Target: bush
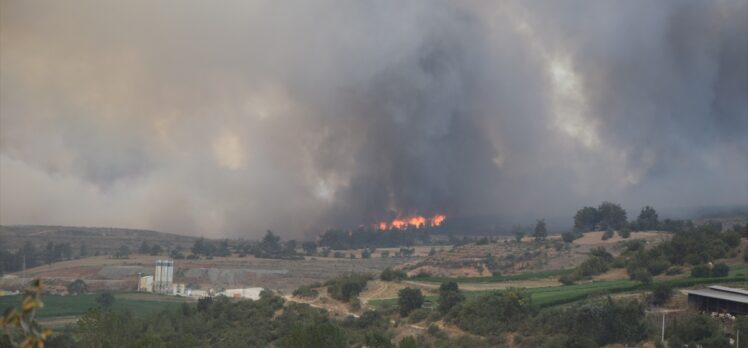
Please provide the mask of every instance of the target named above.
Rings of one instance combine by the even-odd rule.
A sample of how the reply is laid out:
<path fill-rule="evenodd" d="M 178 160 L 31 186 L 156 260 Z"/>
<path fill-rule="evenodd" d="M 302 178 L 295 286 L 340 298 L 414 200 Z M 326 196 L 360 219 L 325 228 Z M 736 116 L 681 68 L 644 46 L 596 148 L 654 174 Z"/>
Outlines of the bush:
<path fill-rule="evenodd" d="M 629 238 L 631 234 L 631 230 L 627 228 L 624 228 L 618 231 L 619 236 L 624 239 L 628 239 Z"/>
<path fill-rule="evenodd" d="M 305 286 L 300 286 L 300 287 L 293 291 L 293 296 L 300 297 L 310 298 L 314 298 L 318 296 L 319 292 L 311 287 L 312 286 L 307 285 L 303 285 Z"/>
<path fill-rule="evenodd" d="M 96 297 L 95 301 L 103 308 L 109 308 L 114 303 L 115 299 L 113 295 L 111 293 L 107 292 L 103 292 Z"/>
<path fill-rule="evenodd" d="M 743 258 L 745 262 L 748 262 L 748 247 L 746 247 L 743 253 Z"/>
<path fill-rule="evenodd" d="M 665 274 L 670 276 L 675 275 L 681 274 L 683 273 L 683 269 L 680 267 L 672 267 L 667 270 L 666 270 Z"/>
<path fill-rule="evenodd" d="M 711 271 L 711 276 L 714 277 L 724 277 L 728 276 L 729 272 L 730 269 L 728 265 L 724 263 L 719 263 L 715 265 L 714 266 Z"/>
<path fill-rule="evenodd" d="M 447 313 L 454 307 L 464 301 L 465 297 L 459 289 L 458 284 L 454 282 L 448 282 L 440 284 L 439 295 L 439 299 L 438 310 L 443 314 Z"/>
<path fill-rule="evenodd" d="M 650 301 L 653 305 L 660 306 L 668 302 L 672 296 L 673 292 L 671 287 L 666 284 L 658 284 L 654 289 L 650 297 Z"/>
<path fill-rule="evenodd" d="M 691 277 L 700 278 L 708 277 L 711 275 L 711 271 L 707 265 L 698 265 L 691 268 Z"/>
<path fill-rule="evenodd" d="M 507 290 L 494 292 L 467 300 L 463 305 L 456 309 L 454 317 L 454 321 L 457 326 L 468 332 L 484 336 L 493 335 L 499 335 L 505 332 L 517 329 L 520 323 L 529 317 L 531 312 L 530 299 L 529 295 L 525 292 L 517 289 L 509 289 Z"/>
<path fill-rule="evenodd" d="M 565 274 L 561 276 L 560 275 L 559 282 L 566 286 L 571 285 L 573 285 L 575 282 L 574 276 L 571 274 Z"/>
<path fill-rule="evenodd" d="M 349 275 L 342 276 L 327 282 L 328 292 L 332 298 L 345 302 L 348 302 L 352 297 L 356 296 L 365 289 L 368 281 L 371 277 L 365 274 L 351 274 Z"/>
<path fill-rule="evenodd" d="M 631 280 L 639 281 L 643 283 L 644 284 L 650 284 L 652 281 L 652 275 L 647 269 L 641 268 L 639 268 L 629 272 L 629 276 Z"/>
<path fill-rule="evenodd" d="M 424 320 L 428 318 L 431 311 L 427 309 L 422 308 L 418 308 L 411 311 L 411 312 L 408 316 L 408 321 L 411 323 L 416 323 Z"/>
<path fill-rule="evenodd" d="M 603 240 L 607 240 L 613 237 L 614 235 L 614 231 L 610 229 L 607 229 L 603 234 L 601 238 Z"/>
<path fill-rule="evenodd" d="M 608 268 L 607 262 L 600 257 L 592 256 L 582 263 L 578 267 L 576 271 L 577 277 L 584 278 L 600 274 L 606 272 Z"/>
<path fill-rule="evenodd" d="M 419 308 L 423 305 L 424 299 L 420 289 L 410 288 L 403 288 L 398 293 L 398 298 L 399 312 L 402 317 L 406 317 L 412 311 Z"/>
<path fill-rule="evenodd" d="M 406 278 L 407 277 L 406 273 L 400 270 L 394 270 L 391 268 L 385 268 L 380 275 L 380 279 L 383 281 L 398 281 Z"/>

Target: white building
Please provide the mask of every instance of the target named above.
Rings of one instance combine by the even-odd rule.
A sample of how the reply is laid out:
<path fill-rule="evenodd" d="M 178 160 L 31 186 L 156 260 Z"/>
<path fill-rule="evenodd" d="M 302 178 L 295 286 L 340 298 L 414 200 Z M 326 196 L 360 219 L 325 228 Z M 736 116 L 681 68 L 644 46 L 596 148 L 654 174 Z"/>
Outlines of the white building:
<path fill-rule="evenodd" d="M 207 291 L 203 290 L 191 289 L 187 289 L 186 292 L 187 296 L 193 297 L 196 298 L 203 298 L 210 297 L 210 293 Z"/>
<path fill-rule="evenodd" d="M 141 277 L 139 282 L 138 291 L 143 292 L 153 292 L 154 278 L 153 276 L 145 276 Z"/>
<path fill-rule="evenodd" d="M 179 296 L 183 296 L 187 295 L 186 287 L 184 283 L 174 283 L 172 289 L 172 295 Z"/>
<path fill-rule="evenodd" d="M 253 288 L 227 289 L 219 294 L 226 296 L 230 298 L 239 299 L 243 298 L 245 299 L 260 300 L 260 293 L 265 289 L 257 287 Z"/>

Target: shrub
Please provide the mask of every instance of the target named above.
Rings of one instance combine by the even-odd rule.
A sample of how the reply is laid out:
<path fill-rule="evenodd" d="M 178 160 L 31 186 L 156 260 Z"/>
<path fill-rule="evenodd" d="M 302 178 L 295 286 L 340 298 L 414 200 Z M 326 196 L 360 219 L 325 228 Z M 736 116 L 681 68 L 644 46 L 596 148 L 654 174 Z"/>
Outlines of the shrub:
<path fill-rule="evenodd" d="M 469 299 L 459 308 L 455 314 L 454 319 L 455 324 L 464 330 L 476 334 L 485 336 L 490 335 L 499 335 L 507 331 L 513 330 L 517 329 L 520 323 L 529 317 L 531 312 L 530 299 L 529 295 L 525 292 L 517 289 L 508 289 Z"/>
<path fill-rule="evenodd" d="M 691 268 L 691 276 L 697 278 L 709 277 L 711 275 L 711 271 L 707 265 L 698 265 Z"/>
<path fill-rule="evenodd" d="M 715 265 L 714 266 L 711 271 L 711 276 L 714 277 L 724 277 L 728 276 L 729 272 L 729 268 L 730 269 L 728 265 L 724 263 L 719 263 Z"/>
<path fill-rule="evenodd" d="M 394 269 L 387 267 L 389 268 L 384 269 L 380 275 L 380 279 L 383 281 L 398 281 L 406 278 L 407 277 L 406 273 L 400 270 L 392 270 Z"/>
<path fill-rule="evenodd" d="M 659 306 L 664 304 L 668 302 L 672 296 L 673 292 L 671 287 L 666 284 L 658 284 L 654 289 L 650 297 L 650 302 L 654 305 Z"/>
<path fill-rule="evenodd" d="M 571 285 L 573 285 L 575 282 L 574 276 L 571 274 L 564 274 L 559 278 L 559 282 L 566 286 Z"/>
<path fill-rule="evenodd" d="M 624 239 L 628 239 L 629 238 L 631 234 L 631 230 L 627 228 L 624 228 L 618 231 L 619 236 Z"/>
<path fill-rule="evenodd" d="M 345 302 L 348 302 L 352 297 L 357 296 L 360 292 L 364 290 L 368 281 L 371 277 L 365 274 L 351 274 L 342 276 L 327 282 L 328 292 L 332 298 Z"/>
<path fill-rule="evenodd" d="M 438 309 L 442 314 L 446 314 L 448 312 L 454 307 L 464 301 L 465 297 L 459 289 L 458 284 L 454 282 L 447 282 L 440 285 L 439 294 L 439 302 Z"/>
<path fill-rule="evenodd" d="M 676 275 L 681 274 L 683 273 L 683 269 L 680 267 L 672 267 L 665 271 L 666 276 L 667 275 Z"/>
<path fill-rule="evenodd" d="M 412 311 L 419 308 L 423 305 L 424 299 L 420 289 L 410 288 L 403 288 L 398 293 L 398 300 L 399 310 L 401 317 L 406 317 Z"/>
<path fill-rule="evenodd" d="M 629 276 L 631 280 L 639 281 L 643 283 L 644 284 L 648 284 L 652 282 L 652 275 L 647 269 L 643 268 L 639 268 L 629 272 Z"/>
<path fill-rule="evenodd" d="M 414 323 L 422 321 L 428 318 L 430 313 L 430 310 L 422 308 L 418 308 L 411 311 L 411 312 L 408 316 L 408 320 L 410 323 Z"/>
<path fill-rule="evenodd" d="M 303 285 L 305 286 L 300 286 L 300 287 L 293 291 L 293 296 L 309 298 L 313 298 L 318 296 L 318 291 L 314 289 L 309 285 Z"/>

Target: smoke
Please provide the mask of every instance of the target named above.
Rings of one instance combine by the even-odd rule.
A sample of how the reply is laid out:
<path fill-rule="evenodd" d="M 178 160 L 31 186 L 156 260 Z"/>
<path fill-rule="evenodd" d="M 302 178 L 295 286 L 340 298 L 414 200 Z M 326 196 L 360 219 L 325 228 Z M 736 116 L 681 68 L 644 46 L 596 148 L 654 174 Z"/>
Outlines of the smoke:
<path fill-rule="evenodd" d="M 612 199 L 635 211 L 644 206 L 748 205 L 748 4 L 739 1 L 621 2 L 533 2 L 395 1 L 223 2 L 209 5 L 202 1 L 112 2 L 90 1 L 63 2 L 3 1 L 0 16 L 0 224 L 100 225 L 145 228 L 192 235 L 257 237 L 267 228 L 289 237 L 300 237 L 334 226 L 350 227 L 408 214 L 463 216 L 492 215 L 519 222 L 541 217 L 571 217 L 578 207 Z"/>

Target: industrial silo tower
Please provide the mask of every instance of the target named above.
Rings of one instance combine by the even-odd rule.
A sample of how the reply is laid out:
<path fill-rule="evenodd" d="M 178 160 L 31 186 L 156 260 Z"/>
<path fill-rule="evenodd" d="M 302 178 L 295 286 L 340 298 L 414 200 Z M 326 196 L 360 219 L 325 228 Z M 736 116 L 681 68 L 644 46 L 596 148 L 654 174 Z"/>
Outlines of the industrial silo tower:
<path fill-rule="evenodd" d="M 174 264 L 173 260 L 157 260 L 155 271 L 154 280 L 154 291 L 158 293 L 170 293 L 173 281 L 173 268 Z"/>

